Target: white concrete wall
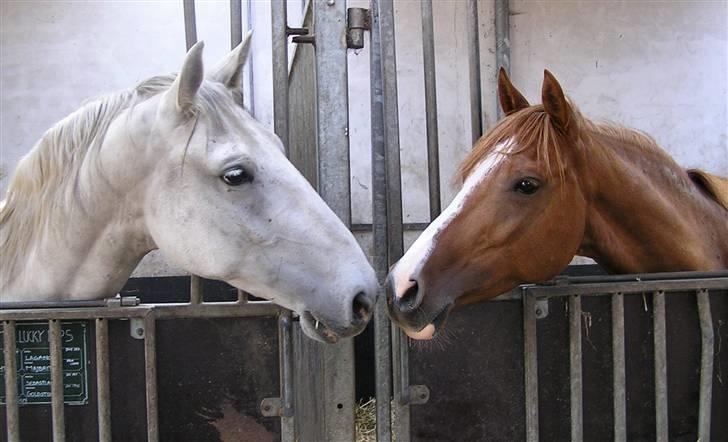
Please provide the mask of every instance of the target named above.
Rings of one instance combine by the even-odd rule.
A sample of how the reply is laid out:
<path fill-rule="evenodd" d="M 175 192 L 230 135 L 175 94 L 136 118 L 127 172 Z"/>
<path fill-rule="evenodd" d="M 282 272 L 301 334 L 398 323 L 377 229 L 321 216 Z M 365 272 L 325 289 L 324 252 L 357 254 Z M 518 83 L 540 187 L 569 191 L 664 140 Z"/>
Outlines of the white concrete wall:
<path fill-rule="evenodd" d="M 515 83 L 533 103 L 539 101 L 543 68 L 548 68 L 557 75 L 567 93 L 588 117 L 614 121 L 649 132 L 680 164 L 728 175 L 728 4 L 724 2 L 695 2 L 537 1 L 511 0 L 512 74 Z M 8 173 L 49 126 L 79 106 L 84 99 L 126 87 L 152 75 L 178 70 L 184 50 L 184 34 L 181 1 L 125 2 L 4 1 L 0 5 L 0 165 L 6 176 L 0 180 L 0 193 L 5 191 Z M 441 168 L 442 200 L 446 205 L 457 190 L 450 181 L 459 163 L 470 150 L 469 98 L 465 6 L 463 1 L 435 0 L 436 66 Z M 397 42 L 404 216 L 406 222 L 428 222 L 427 176 L 420 10 L 420 2 L 403 0 L 395 2 Z M 353 219 L 354 223 L 371 222 L 371 199 L 369 113 L 369 54 L 367 48 L 349 53 Z M 255 115 L 267 125 L 272 121 L 272 98 L 270 47 L 270 3 L 251 1 L 252 19 L 255 29 L 253 49 Z M 197 1 L 198 37 L 206 42 L 206 62 L 213 63 L 229 49 L 229 13 L 227 1 Z M 488 128 L 495 119 L 495 48 L 492 1 L 482 1 L 479 6 L 484 119 Z M 163 274 L 179 272 L 153 256 L 136 274 Z M 290 26 L 299 24 L 302 0 L 288 0 Z M 349 0 L 349 6 L 368 6 L 367 0 Z M 409 243 L 417 234 L 406 235 Z M 366 249 L 370 242 L 361 236 Z"/>

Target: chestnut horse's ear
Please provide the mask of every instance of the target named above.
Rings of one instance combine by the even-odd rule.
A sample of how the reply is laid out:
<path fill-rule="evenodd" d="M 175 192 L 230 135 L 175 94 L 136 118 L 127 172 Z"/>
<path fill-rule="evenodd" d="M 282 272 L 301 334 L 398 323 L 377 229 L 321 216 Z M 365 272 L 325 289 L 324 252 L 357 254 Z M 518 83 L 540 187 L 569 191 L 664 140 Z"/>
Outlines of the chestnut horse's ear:
<path fill-rule="evenodd" d="M 565 132 L 569 129 L 569 124 L 572 118 L 572 109 L 566 98 L 560 85 L 554 76 L 548 70 L 544 70 L 544 80 L 542 88 L 542 101 L 544 109 L 551 119 L 555 126 Z"/>
<path fill-rule="evenodd" d="M 526 99 L 512 84 L 504 68 L 502 66 L 499 70 L 498 79 L 498 96 L 501 107 L 505 115 L 507 115 L 530 106 L 530 105 Z"/>

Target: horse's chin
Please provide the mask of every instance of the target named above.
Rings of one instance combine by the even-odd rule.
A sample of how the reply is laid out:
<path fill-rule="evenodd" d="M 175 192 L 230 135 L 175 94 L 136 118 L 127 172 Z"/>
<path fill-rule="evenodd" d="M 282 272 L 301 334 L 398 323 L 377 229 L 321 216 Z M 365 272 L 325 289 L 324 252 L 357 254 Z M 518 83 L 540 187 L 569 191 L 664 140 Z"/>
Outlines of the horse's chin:
<path fill-rule="evenodd" d="M 302 329 L 307 336 L 317 341 L 329 344 L 333 344 L 339 341 L 339 335 L 323 323 L 315 318 L 312 313 L 308 311 L 304 311 L 300 316 L 300 324 Z"/>
<path fill-rule="evenodd" d="M 452 304 L 447 304 L 437 313 L 431 322 L 418 331 L 414 331 L 406 328 L 404 330 L 408 337 L 417 340 L 431 340 L 443 329 L 446 321 L 452 308 Z"/>

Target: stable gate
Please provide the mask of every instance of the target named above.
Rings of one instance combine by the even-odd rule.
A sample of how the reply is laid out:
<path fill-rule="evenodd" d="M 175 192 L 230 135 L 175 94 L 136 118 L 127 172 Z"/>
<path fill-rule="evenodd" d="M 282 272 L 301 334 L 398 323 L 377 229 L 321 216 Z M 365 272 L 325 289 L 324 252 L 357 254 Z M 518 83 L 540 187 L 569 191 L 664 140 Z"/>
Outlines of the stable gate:
<path fill-rule="evenodd" d="M 347 8 L 346 0 L 311 0 L 306 8 L 303 27 L 288 27 L 286 2 L 271 2 L 275 132 L 281 137 L 291 159 L 343 221 L 357 231 L 370 231 L 373 235 L 373 264 L 381 280 L 404 251 L 403 231 L 420 230 L 423 224 L 403 224 L 394 15 L 393 0 L 370 0 L 369 9 Z M 289 313 L 267 302 L 249 301 L 243 292 L 235 302 L 203 302 L 200 278 L 192 277 L 190 303 L 144 304 L 128 297 L 89 303 L 2 305 L 7 435 L 9 441 L 21 441 L 15 357 L 19 321 L 45 321 L 48 325 L 53 440 L 65 440 L 62 366 L 61 320 L 93 320 L 95 331 L 98 427 L 98 440 L 111 440 L 108 327 L 109 320 L 129 320 L 133 337 L 144 340 L 147 440 L 159 440 L 157 379 L 156 320 L 187 318 L 218 318 L 277 317 L 279 352 L 279 397 L 262 399 L 261 414 L 281 417 L 281 440 L 288 441 L 354 440 L 354 352 L 352 339 L 329 347 L 306 339 Z M 582 297 L 604 295 L 611 297 L 613 420 L 613 440 L 627 440 L 625 349 L 624 295 L 652 293 L 654 351 L 655 439 L 668 440 L 668 392 L 667 387 L 665 293 L 686 291 L 696 295 L 701 335 L 698 438 L 709 441 L 711 432 L 711 399 L 714 387 L 715 329 L 709 295 L 723 297 L 728 289 L 728 272 L 703 274 L 670 274 L 560 279 L 549 285 L 526 286 L 500 297 L 495 301 L 516 301 L 522 305 L 524 424 L 522 437 L 532 442 L 539 439 L 539 387 L 536 321 L 548 315 L 549 298 L 568 298 L 570 439 L 583 441 Z M 412 404 L 424 411 L 430 393 L 426 385 L 410 385 L 410 351 L 406 337 L 389 323 L 384 302 L 378 302 L 373 323 L 374 332 L 377 409 L 377 441 L 408 441 L 414 433 Z M 369 31 L 373 225 L 352 225 L 349 156 L 349 119 L 347 49 L 365 46 L 364 32 Z M 428 177 L 431 220 L 440 212 L 440 189 L 432 0 L 422 0 L 423 62 L 427 127 Z M 484 124 L 481 86 L 478 9 L 476 0 L 467 0 L 467 38 L 472 140 L 479 138 Z M 509 9 L 507 0 L 494 1 L 497 67 L 509 68 Z M 242 34 L 242 1 L 231 0 L 231 46 L 239 44 Z M 193 0 L 183 0 L 187 48 L 197 41 Z M 297 45 L 289 67 L 288 37 Z"/>

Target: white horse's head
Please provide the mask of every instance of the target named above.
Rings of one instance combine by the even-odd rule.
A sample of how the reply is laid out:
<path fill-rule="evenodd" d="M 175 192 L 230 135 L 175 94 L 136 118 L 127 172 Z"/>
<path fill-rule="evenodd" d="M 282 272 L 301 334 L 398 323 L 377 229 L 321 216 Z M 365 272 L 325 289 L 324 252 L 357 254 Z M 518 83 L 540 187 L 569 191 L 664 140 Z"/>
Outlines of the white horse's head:
<path fill-rule="evenodd" d="M 191 48 L 178 75 L 149 78 L 133 89 L 93 100 L 52 127 L 19 163 L 0 209 L 0 302 L 99 298 L 117 293 L 142 257 L 152 249 L 160 249 L 166 257 L 191 273 L 226 282 L 300 313 L 303 330 L 311 337 L 328 342 L 361 332 L 370 318 L 378 287 L 375 274 L 351 233 L 286 158 L 279 138 L 245 112 L 240 88 L 241 70 L 249 49 L 250 35 L 205 77 L 201 42 Z"/>

